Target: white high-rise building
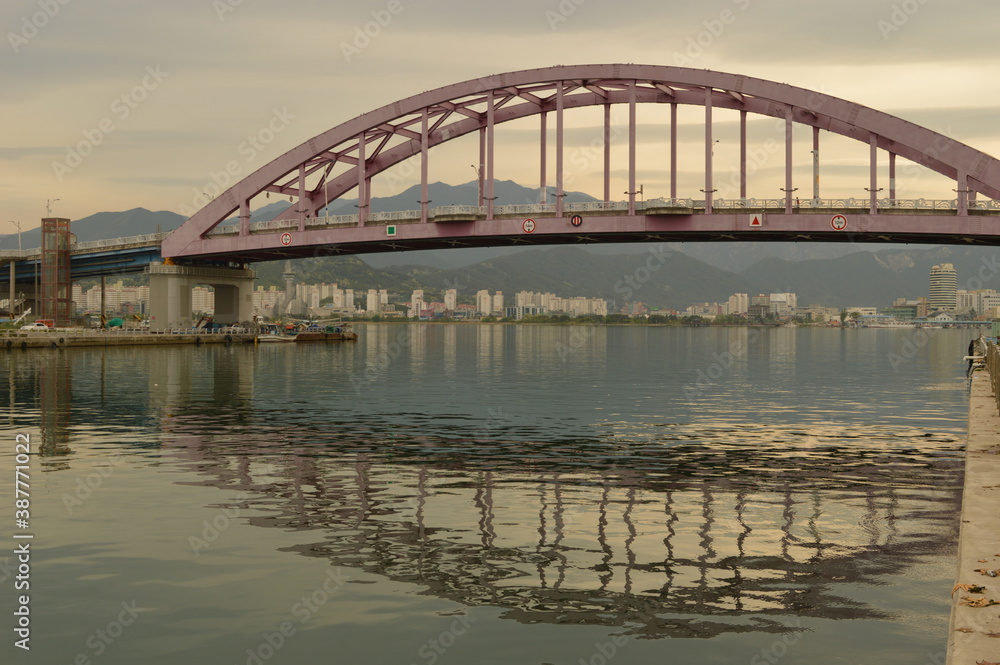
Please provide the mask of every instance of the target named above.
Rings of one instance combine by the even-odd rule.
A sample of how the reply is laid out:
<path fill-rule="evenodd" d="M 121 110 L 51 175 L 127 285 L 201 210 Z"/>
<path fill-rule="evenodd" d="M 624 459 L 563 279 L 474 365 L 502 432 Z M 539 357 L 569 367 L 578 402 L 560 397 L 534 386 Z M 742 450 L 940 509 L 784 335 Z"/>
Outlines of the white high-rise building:
<path fill-rule="evenodd" d="M 369 289 L 367 293 L 366 304 L 366 311 L 371 314 L 378 313 L 380 309 L 379 293 L 374 289 Z"/>
<path fill-rule="evenodd" d="M 956 308 L 957 274 L 953 264 L 946 263 L 933 266 L 930 273 L 929 285 L 930 297 L 930 309 L 952 311 Z"/>
<path fill-rule="evenodd" d="M 492 299 L 488 290 L 479 290 L 476 295 L 476 310 L 483 315 L 489 315 L 492 311 Z"/>
<path fill-rule="evenodd" d="M 457 309 L 457 289 L 449 289 L 445 291 L 444 298 L 444 304 L 446 310 L 452 311 Z"/>
<path fill-rule="evenodd" d="M 726 314 L 733 315 L 739 315 L 748 313 L 750 303 L 748 294 L 744 293 L 737 293 L 730 296 L 727 303 L 728 310 Z"/>
<path fill-rule="evenodd" d="M 502 292 L 498 291 L 492 298 L 492 314 L 499 316 L 503 316 L 504 312 L 504 298 Z"/>
<path fill-rule="evenodd" d="M 410 304 L 411 316 L 419 316 L 421 311 L 424 309 L 424 290 L 414 290 L 411 295 Z"/>

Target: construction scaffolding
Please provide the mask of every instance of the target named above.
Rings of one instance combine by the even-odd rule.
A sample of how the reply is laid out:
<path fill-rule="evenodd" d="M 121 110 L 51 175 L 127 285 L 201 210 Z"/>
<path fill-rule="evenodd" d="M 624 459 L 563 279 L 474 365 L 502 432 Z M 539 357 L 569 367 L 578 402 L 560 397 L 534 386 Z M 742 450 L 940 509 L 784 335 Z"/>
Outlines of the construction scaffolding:
<path fill-rule="evenodd" d="M 73 303 L 71 295 L 70 268 L 70 249 L 73 239 L 70 229 L 70 220 L 65 218 L 42 218 L 41 294 L 41 319 L 53 319 L 55 326 L 70 326 L 73 313 Z"/>

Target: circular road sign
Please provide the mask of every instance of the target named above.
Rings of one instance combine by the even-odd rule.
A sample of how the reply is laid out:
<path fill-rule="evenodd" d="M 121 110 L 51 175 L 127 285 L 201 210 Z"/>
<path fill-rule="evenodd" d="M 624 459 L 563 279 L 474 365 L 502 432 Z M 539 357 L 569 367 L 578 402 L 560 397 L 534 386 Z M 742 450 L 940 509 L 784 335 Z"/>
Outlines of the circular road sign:
<path fill-rule="evenodd" d="M 533 233 L 535 229 L 536 225 L 534 220 L 529 218 L 530 219 L 525 219 L 522 225 L 522 228 L 525 233 Z"/>
<path fill-rule="evenodd" d="M 281 245 L 287 246 L 291 244 L 292 240 L 291 234 L 286 232 L 281 235 L 280 239 Z"/>
<path fill-rule="evenodd" d="M 583 220 L 582 216 L 578 215 L 574 215 L 571 219 L 571 223 L 573 227 L 578 227 L 582 225 Z"/>
<path fill-rule="evenodd" d="M 834 216 L 831 220 L 831 224 L 832 228 L 839 231 L 843 230 L 847 227 L 848 223 L 847 218 L 843 215 L 837 215 Z"/>

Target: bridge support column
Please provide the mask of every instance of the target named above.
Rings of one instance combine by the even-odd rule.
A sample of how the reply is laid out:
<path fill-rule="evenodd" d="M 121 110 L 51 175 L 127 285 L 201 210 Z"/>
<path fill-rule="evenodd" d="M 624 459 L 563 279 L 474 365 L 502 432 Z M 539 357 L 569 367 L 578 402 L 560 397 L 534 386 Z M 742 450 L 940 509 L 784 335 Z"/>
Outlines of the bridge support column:
<path fill-rule="evenodd" d="M 610 129 L 611 123 L 611 107 L 610 103 L 604 103 L 604 120 L 603 137 L 604 159 L 604 202 L 610 202 L 610 179 L 611 157 L 611 133 Z"/>
<path fill-rule="evenodd" d="M 820 186 L 819 163 L 819 127 L 813 126 L 813 201 L 818 202 L 820 198 Z"/>
<path fill-rule="evenodd" d="M 670 106 L 671 129 L 670 142 L 670 199 L 677 199 L 677 102 L 672 102 Z"/>
<path fill-rule="evenodd" d="M 188 328 L 193 324 L 192 298 L 191 289 L 198 285 L 206 285 L 215 288 L 215 319 L 225 323 L 250 322 L 253 315 L 252 295 L 255 274 L 252 270 L 193 266 L 162 265 L 154 264 L 147 269 L 150 279 L 150 324 L 153 329 Z"/>
<path fill-rule="evenodd" d="M 890 151 L 889 156 L 889 197 L 892 202 L 892 205 L 895 205 L 896 195 L 896 154 Z"/>
<path fill-rule="evenodd" d="M 740 110 L 740 199 L 744 201 L 747 197 L 747 171 L 746 167 L 747 159 L 747 110 Z"/>
<path fill-rule="evenodd" d="M 705 89 L 705 188 L 703 191 L 705 195 L 705 212 L 711 215 L 713 208 L 713 195 L 714 191 L 712 173 L 713 175 L 713 156 L 714 150 L 712 128 L 712 97 L 713 89 L 707 86 Z"/>
<path fill-rule="evenodd" d="M 486 138 L 486 166 L 487 172 L 486 179 L 487 195 L 486 193 L 487 205 L 486 219 L 491 221 L 494 217 L 494 135 L 495 114 L 494 93 L 491 89 L 487 96 L 487 115 Z"/>
<path fill-rule="evenodd" d="M 422 110 L 421 121 L 421 198 L 420 202 L 421 206 L 421 223 L 427 223 L 428 219 L 428 206 L 429 202 L 428 185 L 428 165 L 429 125 L 429 112 L 426 107 Z"/>
<path fill-rule="evenodd" d="M 969 190 L 968 175 L 959 171 L 957 179 L 957 212 L 958 216 L 966 216 L 968 212 Z"/>
<path fill-rule="evenodd" d="M 561 80 L 557 85 L 556 92 L 556 188 L 556 211 L 555 216 L 560 219 L 563 215 L 564 181 L 563 179 L 564 159 L 564 121 L 563 117 L 564 109 L 564 84 Z"/>
<path fill-rule="evenodd" d="M 543 205 L 547 203 L 547 191 L 546 178 L 547 162 L 546 158 L 547 142 L 547 112 L 542 112 L 540 115 L 540 189 L 539 203 Z"/>
<path fill-rule="evenodd" d="M 368 215 L 368 210 L 366 206 L 367 194 L 366 189 L 366 162 L 365 151 L 366 133 L 362 132 L 358 138 L 358 223 L 358 227 L 364 227 L 366 223 Z"/>
<path fill-rule="evenodd" d="M 785 192 L 785 214 L 792 214 L 792 193 L 794 190 L 792 186 L 792 159 L 793 137 L 793 121 L 792 108 L 788 105 L 785 110 L 785 187 L 783 191 Z"/>
<path fill-rule="evenodd" d="M 879 190 L 877 186 L 877 137 L 873 132 L 870 137 L 870 214 L 874 215 L 878 213 L 877 206 L 877 198 Z"/>
<path fill-rule="evenodd" d="M 636 192 L 636 81 L 631 81 L 629 89 L 629 166 L 628 183 L 629 181 L 628 202 L 628 214 L 634 217 L 636 209 L 635 200 Z"/>
<path fill-rule="evenodd" d="M 486 128 L 482 127 L 479 131 L 479 167 L 477 171 L 478 185 L 478 207 L 481 208 L 484 206 L 484 184 L 485 173 L 484 173 L 486 157 Z"/>

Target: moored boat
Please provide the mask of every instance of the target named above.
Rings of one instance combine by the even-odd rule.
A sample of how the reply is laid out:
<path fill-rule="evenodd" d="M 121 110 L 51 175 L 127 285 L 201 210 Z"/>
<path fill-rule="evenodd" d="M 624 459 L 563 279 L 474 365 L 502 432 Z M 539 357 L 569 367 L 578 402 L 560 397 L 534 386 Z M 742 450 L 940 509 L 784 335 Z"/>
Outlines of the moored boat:
<path fill-rule="evenodd" d="M 357 333 L 352 330 L 350 324 L 342 324 L 336 324 L 328 325 L 323 328 L 316 326 L 311 326 L 304 330 L 297 333 L 294 337 L 295 341 L 303 342 L 326 341 L 353 341 L 357 340 Z"/>

